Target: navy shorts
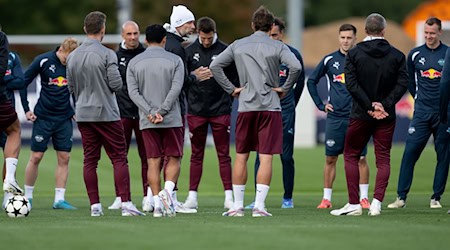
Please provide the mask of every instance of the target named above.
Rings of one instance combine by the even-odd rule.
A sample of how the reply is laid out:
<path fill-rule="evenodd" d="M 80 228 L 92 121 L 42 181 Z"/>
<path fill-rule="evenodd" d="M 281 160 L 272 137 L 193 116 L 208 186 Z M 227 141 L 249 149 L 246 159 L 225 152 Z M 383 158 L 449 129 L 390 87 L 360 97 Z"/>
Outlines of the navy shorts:
<path fill-rule="evenodd" d="M 63 121 L 52 121 L 37 119 L 33 124 L 31 143 L 31 150 L 34 152 L 45 152 L 50 138 L 52 139 L 53 147 L 56 151 L 70 152 L 72 147 L 73 124 L 71 119 Z"/>
<path fill-rule="evenodd" d="M 325 152 L 325 156 L 337 156 L 343 154 L 346 134 L 349 122 L 350 120 L 346 119 L 326 118 Z M 365 156 L 367 153 L 367 144 L 361 155 L 361 156 Z"/>

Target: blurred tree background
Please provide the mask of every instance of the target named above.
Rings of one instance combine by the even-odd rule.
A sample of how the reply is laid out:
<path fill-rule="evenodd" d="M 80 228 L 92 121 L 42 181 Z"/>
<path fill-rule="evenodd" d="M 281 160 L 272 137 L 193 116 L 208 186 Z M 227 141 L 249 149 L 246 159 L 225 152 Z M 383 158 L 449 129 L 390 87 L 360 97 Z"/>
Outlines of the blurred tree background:
<path fill-rule="evenodd" d="M 8 34 L 83 34 L 82 25 L 84 17 L 90 11 L 99 10 L 107 14 L 107 33 L 112 34 L 117 32 L 117 7 L 116 0 L 104 0 L 100 1 L 86 0 L 69 1 L 65 0 L 46 0 L 42 1 L 30 0 L 0 0 L 0 23 Z M 133 17 L 141 26 L 142 31 L 147 24 L 169 22 L 172 5 L 184 4 L 192 10 L 197 18 L 203 16 L 210 16 L 217 21 L 219 34 L 224 41 L 230 42 L 251 32 L 250 24 L 253 11 L 260 5 L 265 4 L 276 16 L 286 17 L 286 2 L 282 0 L 180 0 L 133 0 Z M 374 11 L 382 14 L 388 19 L 401 23 L 404 18 L 423 0 L 383 0 L 379 1 L 367 0 L 304 0 L 305 27 L 312 26 L 352 16 L 366 16 Z"/>

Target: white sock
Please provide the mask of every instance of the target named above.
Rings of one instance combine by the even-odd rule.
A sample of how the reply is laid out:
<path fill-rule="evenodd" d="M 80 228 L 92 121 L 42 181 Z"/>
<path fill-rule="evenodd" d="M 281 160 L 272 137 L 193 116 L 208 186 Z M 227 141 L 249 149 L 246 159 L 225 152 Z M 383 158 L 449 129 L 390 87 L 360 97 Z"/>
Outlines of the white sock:
<path fill-rule="evenodd" d="M 55 188 L 55 197 L 54 202 L 57 202 L 61 200 L 65 200 L 65 193 L 66 189 L 64 188 Z"/>
<path fill-rule="evenodd" d="M 323 191 L 323 199 L 325 199 L 331 201 L 332 193 L 332 188 L 324 188 Z"/>
<path fill-rule="evenodd" d="M 161 208 L 161 201 L 158 195 L 154 195 L 153 198 L 154 203 L 154 207 L 155 209 L 157 208 Z"/>
<path fill-rule="evenodd" d="M 225 200 L 231 200 L 234 198 L 232 197 L 233 193 L 232 190 L 225 190 Z"/>
<path fill-rule="evenodd" d="M 25 197 L 28 199 L 33 198 L 33 196 L 34 186 L 32 186 L 24 185 L 25 191 Z"/>
<path fill-rule="evenodd" d="M 368 194 L 369 184 L 359 184 L 360 192 L 360 200 L 364 199 L 368 199 Z"/>
<path fill-rule="evenodd" d="M 197 191 L 189 191 L 188 197 L 187 199 L 195 201 L 197 201 Z"/>
<path fill-rule="evenodd" d="M 125 208 L 129 208 L 134 205 L 132 203 L 131 201 L 126 201 L 128 202 L 122 202 L 122 208 L 127 207 Z"/>
<path fill-rule="evenodd" d="M 255 204 L 255 208 L 257 208 L 261 210 L 265 208 L 265 200 L 266 198 L 270 187 L 267 185 L 261 184 L 257 184 L 256 187 Z"/>
<path fill-rule="evenodd" d="M 154 208 L 154 202 L 153 197 L 154 197 L 151 189 L 150 186 L 147 188 L 147 195 L 146 197 L 147 199 Z"/>
<path fill-rule="evenodd" d="M 165 189 L 170 192 L 168 193 L 171 194 L 174 192 L 175 184 L 174 182 L 170 181 L 166 181 L 164 186 L 164 190 Z"/>
<path fill-rule="evenodd" d="M 235 185 L 233 184 L 234 202 L 233 208 L 237 209 L 239 208 L 243 208 L 244 206 L 244 199 L 245 189 L 245 185 Z"/>
<path fill-rule="evenodd" d="M 5 159 L 6 165 L 6 173 L 5 180 L 11 182 L 15 181 L 15 174 L 18 162 L 18 159 L 14 158 L 7 158 Z"/>
<path fill-rule="evenodd" d="M 150 186 L 147 188 L 147 197 L 151 197 L 149 198 L 153 197 L 153 194 L 151 189 Z"/>

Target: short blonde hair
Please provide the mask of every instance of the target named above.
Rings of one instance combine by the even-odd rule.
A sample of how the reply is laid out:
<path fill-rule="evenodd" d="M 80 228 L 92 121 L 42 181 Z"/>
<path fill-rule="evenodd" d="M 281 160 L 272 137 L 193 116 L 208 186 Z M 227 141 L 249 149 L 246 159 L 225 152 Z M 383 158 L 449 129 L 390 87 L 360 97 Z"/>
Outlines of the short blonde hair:
<path fill-rule="evenodd" d="M 72 37 L 68 37 L 61 43 L 60 48 L 64 51 L 69 53 L 76 49 L 79 46 L 78 41 L 78 40 Z"/>

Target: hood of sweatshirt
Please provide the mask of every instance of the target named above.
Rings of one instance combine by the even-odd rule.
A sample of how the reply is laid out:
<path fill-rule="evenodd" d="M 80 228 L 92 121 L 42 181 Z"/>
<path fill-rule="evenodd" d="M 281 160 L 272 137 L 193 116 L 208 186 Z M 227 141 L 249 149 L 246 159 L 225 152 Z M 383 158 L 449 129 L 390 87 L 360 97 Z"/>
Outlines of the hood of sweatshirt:
<path fill-rule="evenodd" d="M 383 57 L 390 52 L 391 48 L 391 46 L 387 40 L 383 39 L 376 39 L 372 40 L 364 41 L 362 42 L 357 44 L 358 47 L 366 53 L 372 57 L 378 58 Z"/>

